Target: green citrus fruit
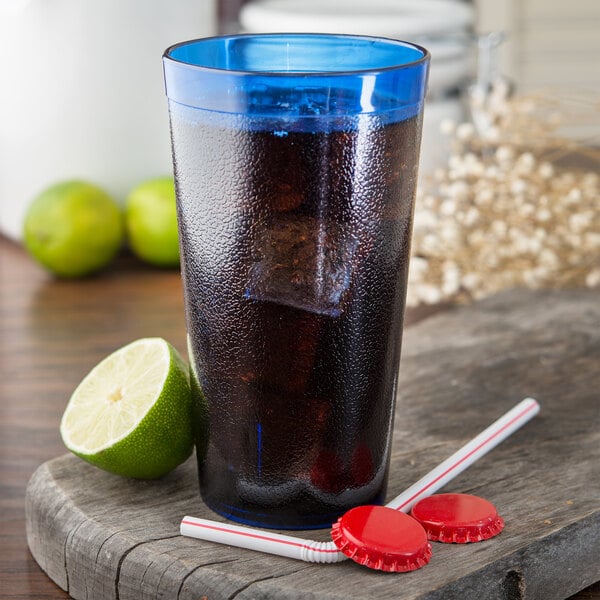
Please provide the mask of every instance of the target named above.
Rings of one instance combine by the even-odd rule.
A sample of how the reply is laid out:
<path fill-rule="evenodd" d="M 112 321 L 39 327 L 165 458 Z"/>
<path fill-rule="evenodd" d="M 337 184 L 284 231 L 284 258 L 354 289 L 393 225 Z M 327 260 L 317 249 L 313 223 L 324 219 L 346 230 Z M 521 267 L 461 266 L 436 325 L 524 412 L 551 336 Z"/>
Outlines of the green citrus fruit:
<path fill-rule="evenodd" d="M 24 225 L 24 243 L 31 255 L 44 266 L 56 275 L 64 277 L 81 277 L 95 272 L 107 265 L 114 257 L 123 243 L 124 233 L 123 219 L 119 206 L 107 193 L 97 186 L 83 181 L 72 180 L 56 184 L 48 188 L 33 200 L 26 213 Z"/>
<path fill-rule="evenodd" d="M 196 372 L 194 355 L 190 337 L 188 334 L 187 341 L 188 353 L 190 366 L 189 373 L 192 402 L 193 428 L 194 438 L 197 457 L 202 460 L 205 457 L 208 450 L 209 434 L 209 412 L 208 405 L 202 391 L 197 371 Z"/>
<path fill-rule="evenodd" d="M 60 430 L 63 442 L 70 451 L 88 462 L 109 472 L 133 478 L 154 479 L 167 473 L 186 460 L 192 452 L 193 446 L 191 397 L 187 366 L 174 348 L 162 338 L 145 338 L 133 342 L 114 352 L 98 364 L 81 382 L 71 397 L 61 421 Z"/>
<path fill-rule="evenodd" d="M 179 265 L 179 251 L 176 206 L 174 183 L 172 177 L 163 177 L 145 182 L 134 188 L 127 197 L 125 205 L 125 218 L 128 237 L 131 249 L 139 258 L 153 265 L 163 267 L 175 267 Z"/>

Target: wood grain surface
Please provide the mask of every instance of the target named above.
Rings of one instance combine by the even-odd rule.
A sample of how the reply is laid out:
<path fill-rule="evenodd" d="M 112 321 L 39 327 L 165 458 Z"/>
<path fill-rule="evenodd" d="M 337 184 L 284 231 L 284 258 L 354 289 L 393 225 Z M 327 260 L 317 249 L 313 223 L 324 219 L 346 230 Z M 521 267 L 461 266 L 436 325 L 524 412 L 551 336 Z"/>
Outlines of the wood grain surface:
<path fill-rule="evenodd" d="M 219 599 L 391 598 L 428 600 L 454 598 L 465 600 L 538 598 L 548 600 L 565 598 L 600 578 L 600 442 L 598 392 L 600 388 L 600 306 L 595 293 L 578 290 L 552 293 L 508 292 L 468 307 L 447 311 L 412 327 L 406 332 L 390 479 L 390 498 L 408 486 L 527 394 L 539 398 L 543 410 L 535 420 L 447 486 L 446 490 L 475 493 L 494 501 L 508 523 L 499 537 L 479 544 L 459 545 L 434 544 L 433 560 L 426 568 L 412 573 L 393 575 L 371 571 L 352 563 L 316 565 L 180 537 L 177 525 L 184 514 L 216 518 L 199 500 L 193 460 L 158 482 L 138 482 L 102 473 L 68 454 L 43 464 L 29 483 L 26 506 L 28 541 L 34 557 L 49 576 L 76 599 L 124 600 L 140 598 Z M 304 533 L 310 539 L 328 540 L 328 531 Z"/>
<path fill-rule="evenodd" d="M 152 270 L 125 256 L 116 267 L 92 279 L 74 282 L 55 280 L 30 261 L 21 248 L 0 237 L 0 597 L 4 599 L 59 599 L 69 597 L 41 571 L 26 548 L 24 507 L 26 483 L 38 465 L 64 453 L 57 428 L 69 394 L 92 366 L 114 349 L 138 337 L 157 335 L 167 338 L 183 353 L 186 349 L 179 273 Z M 419 445 L 432 436 L 437 440 L 433 447 L 416 446 L 411 430 L 400 429 L 395 441 L 394 464 L 402 460 L 406 470 L 390 490 L 391 495 L 453 450 L 456 442 L 476 433 L 493 418 L 487 404 L 464 406 L 464 400 L 491 396 L 499 413 L 522 394 L 516 379 L 531 385 L 525 393 L 539 396 L 545 408 L 549 397 L 562 398 L 560 417 L 551 421 L 546 407 L 535 420 L 488 456 L 455 481 L 452 488 L 479 493 L 490 491 L 505 516 L 528 514 L 529 496 L 525 505 L 512 505 L 508 515 L 503 503 L 512 488 L 523 491 L 532 479 L 544 484 L 544 511 L 539 520 L 513 522 L 511 528 L 523 541 L 532 531 L 545 533 L 540 545 L 551 555 L 564 530 L 571 534 L 583 511 L 590 510 L 590 498 L 581 501 L 571 493 L 576 476 L 594 467 L 591 456 L 580 456 L 571 474 L 555 470 L 560 451 L 576 454 L 582 420 L 598 424 L 597 414 L 573 422 L 570 418 L 581 404 L 573 393 L 573 383 L 597 398 L 598 324 L 594 298 L 588 296 L 585 306 L 578 306 L 587 316 L 587 329 L 574 317 L 574 325 L 562 323 L 567 342 L 552 341 L 550 334 L 557 308 L 549 309 L 544 296 L 537 298 L 540 314 L 549 314 L 551 323 L 539 321 L 524 338 L 525 363 L 514 352 L 482 354 L 476 345 L 439 350 L 431 356 L 432 364 L 420 366 L 421 398 L 429 397 L 434 386 L 429 375 L 434 361 L 451 368 L 451 354 L 467 349 L 478 370 L 471 366 L 457 372 L 447 371 L 447 394 L 433 411 L 419 439 Z M 222 562 L 211 584 L 216 585 L 222 571 L 235 564 L 231 597 L 249 597 L 263 586 L 268 592 L 288 578 L 281 564 L 264 580 L 244 589 L 235 579 L 256 581 L 252 552 L 225 558 L 217 552 L 218 546 L 185 539 L 187 550 L 177 559 L 189 567 L 188 586 L 205 568 L 192 569 L 192 565 Z M 162 526 L 159 541 L 132 547 L 130 539 L 118 579 L 122 597 L 148 597 L 124 574 L 141 560 L 147 545 L 159 556 L 181 542 Z M 564 585 L 569 594 L 600 578 L 591 572 L 580 578 L 568 563 L 545 574 L 554 589 Z M 291 582 L 306 588 L 305 598 L 320 597 L 312 593 L 323 576 L 322 567 L 291 562 Z M 403 369 L 408 369 L 428 337 L 442 335 L 440 328 L 427 334 L 410 326 L 406 332 Z M 527 553 L 517 549 L 513 574 L 506 577 L 504 598 L 517 598 L 523 583 L 522 569 L 528 570 Z M 447 422 L 447 399 L 461 398 L 463 430 L 452 431 Z M 187 463 L 159 484 L 168 486 L 193 475 L 193 468 Z M 364 570 L 346 563 L 337 566 L 351 571 L 356 591 L 362 591 Z M 506 361 L 519 378 L 491 376 L 494 365 Z M 501 457 L 510 456 L 511 481 L 494 474 Z M 579 600 L 599 600 L 600 584 L 594 584 L 573 597 Z M 460 558 L 453 552 L 449 563 L 439 549 L 436 557 L 448 573 L 453 573 Z M 487 312 L 498 320 L 496 335 L 503 336 L 502 314 L 510 311 L 507 305 Z M 404 407 L 405 417 L 417 419 L 424 406 L 420 400 Z M 377 582 L 370 597 L 377 598 L 379 585 L 388 586 L 388 574 L 366 573 Z M 531 466 L 531 454 L 539 445 L 545 457 L 538 469 Z M 198 498 L 189 490 L 190 513 L 200 514 Z M 66 461 L 85 471 L 90 468 L 72 458 L 59 458 L 56 462 Z M 402 390 L 403 400 L 414 395 L 416 381 Z M 155 574 L 151 563 L 144 563 L 148 586 Z M 585 352 L 572 353 L 571 337 L 574 344 L 590 344 Z M 458 550 L 487 553 L 483 544 Z M 531 443 L 533 430 L 542 430 L 542 439 Z M 112 479 L 110 475 L 94 470 L 95 479 Z M 73 551 L 70 565 L 76 567 L 79 554 Z M 394 586 L 401 591 L 407 580 L 403 578 Z M 588 533 L 597 548 L 598 533 Z M 125 536 L 120 525 L 112 537 Z M 524 597 L 541 598 L 530 589 Z M 336 571 L 336 581 L 345 579 L 342 571 Z M 512 530 L 508 529 L 491 543 L 500 540 Z M 100 553 L 98 571 L 105 557 Z M 561 430 L 560 422 L 571 423 Z M 409 312 L 409 321 L 418 317 Z M 592 503 L 597 511 L 598 497 Z"/>

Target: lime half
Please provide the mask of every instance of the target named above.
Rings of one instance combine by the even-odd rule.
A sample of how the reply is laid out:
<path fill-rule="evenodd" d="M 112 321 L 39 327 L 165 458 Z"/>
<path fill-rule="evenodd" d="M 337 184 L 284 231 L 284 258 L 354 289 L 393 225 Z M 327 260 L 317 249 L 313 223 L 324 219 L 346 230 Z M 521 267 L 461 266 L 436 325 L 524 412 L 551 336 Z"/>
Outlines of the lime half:
<path fill-rule="evenodd" d="M 178 352 L 162 338 L 145 338 L 133 342 L 111 354 L 97 365 L 82 381 L 71 396 L 60 425 L 63 442 L 70 451 L 90 463 L 112 473 L 135 478 L 153 479 L 166 474 L 188 458 L 193 448 L 191 397 L 187 367 Z"/>

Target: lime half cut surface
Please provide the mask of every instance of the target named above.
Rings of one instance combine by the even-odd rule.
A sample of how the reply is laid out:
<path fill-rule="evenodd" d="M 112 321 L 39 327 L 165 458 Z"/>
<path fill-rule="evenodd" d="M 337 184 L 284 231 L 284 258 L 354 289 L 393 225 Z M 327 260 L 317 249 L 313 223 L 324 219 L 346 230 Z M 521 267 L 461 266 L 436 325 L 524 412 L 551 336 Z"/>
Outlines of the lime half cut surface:
<path fill-rule="evenodd" d="M 193 448 L 191 416 L 191 398 L 187 366 L 173 346 L 161 338 L 145 338 L 133 342 L 111 354 L 90 371 L 72 394 L 62 419 L 60 429 L 63 442 L 70 451 L 90 463 L 107 471 L 128 477 L 152 479 L 166 474 L 188 458 Z"/>

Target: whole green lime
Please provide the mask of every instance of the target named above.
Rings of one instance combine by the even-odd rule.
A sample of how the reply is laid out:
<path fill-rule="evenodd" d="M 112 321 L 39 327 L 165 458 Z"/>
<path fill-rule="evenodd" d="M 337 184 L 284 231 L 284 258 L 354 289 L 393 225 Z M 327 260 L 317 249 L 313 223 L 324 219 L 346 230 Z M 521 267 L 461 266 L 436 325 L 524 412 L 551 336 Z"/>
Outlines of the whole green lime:
<path fill-rule="evenodd" d="M 113 352 L 92 369 L 72 394 L 61 421 L 60 432 L 64 443 L 69 450 L 86 461 L 109 472 L 133 478 L 152 479 L 161 477 L 186 460 L 193 451 L 192 406 L 188 369 L 180 355 L 172 345 L 162 338 L 144 338 L 135 341 Z"/>
<path fill-rule="evenodd" d="M 174 181 L 172 177 L 162 177 L 144 182 L 133 189 L 127 197 L 125 205 L 125 219 L 128 238 L 131 249 L 142 260 L 156 266 L 163 267 L 175 267 L 179 265 L 179 250 L 176 205 Z"/>
<path fill-rule="evenodd" d="M 24 243 L 30 254 L 40 263 L 56 275 L 63 277 L 82 277 L 98 271 L 109 263 L 114 257 L 123 243 L 124 235 L 124 226 L 121 210 L 115 201 L 103 190 L 94 184 L 77 180 L 71 180 L 58 183 L 46 189 L 33 200 L 26 213 L 24 224 Z"/>

